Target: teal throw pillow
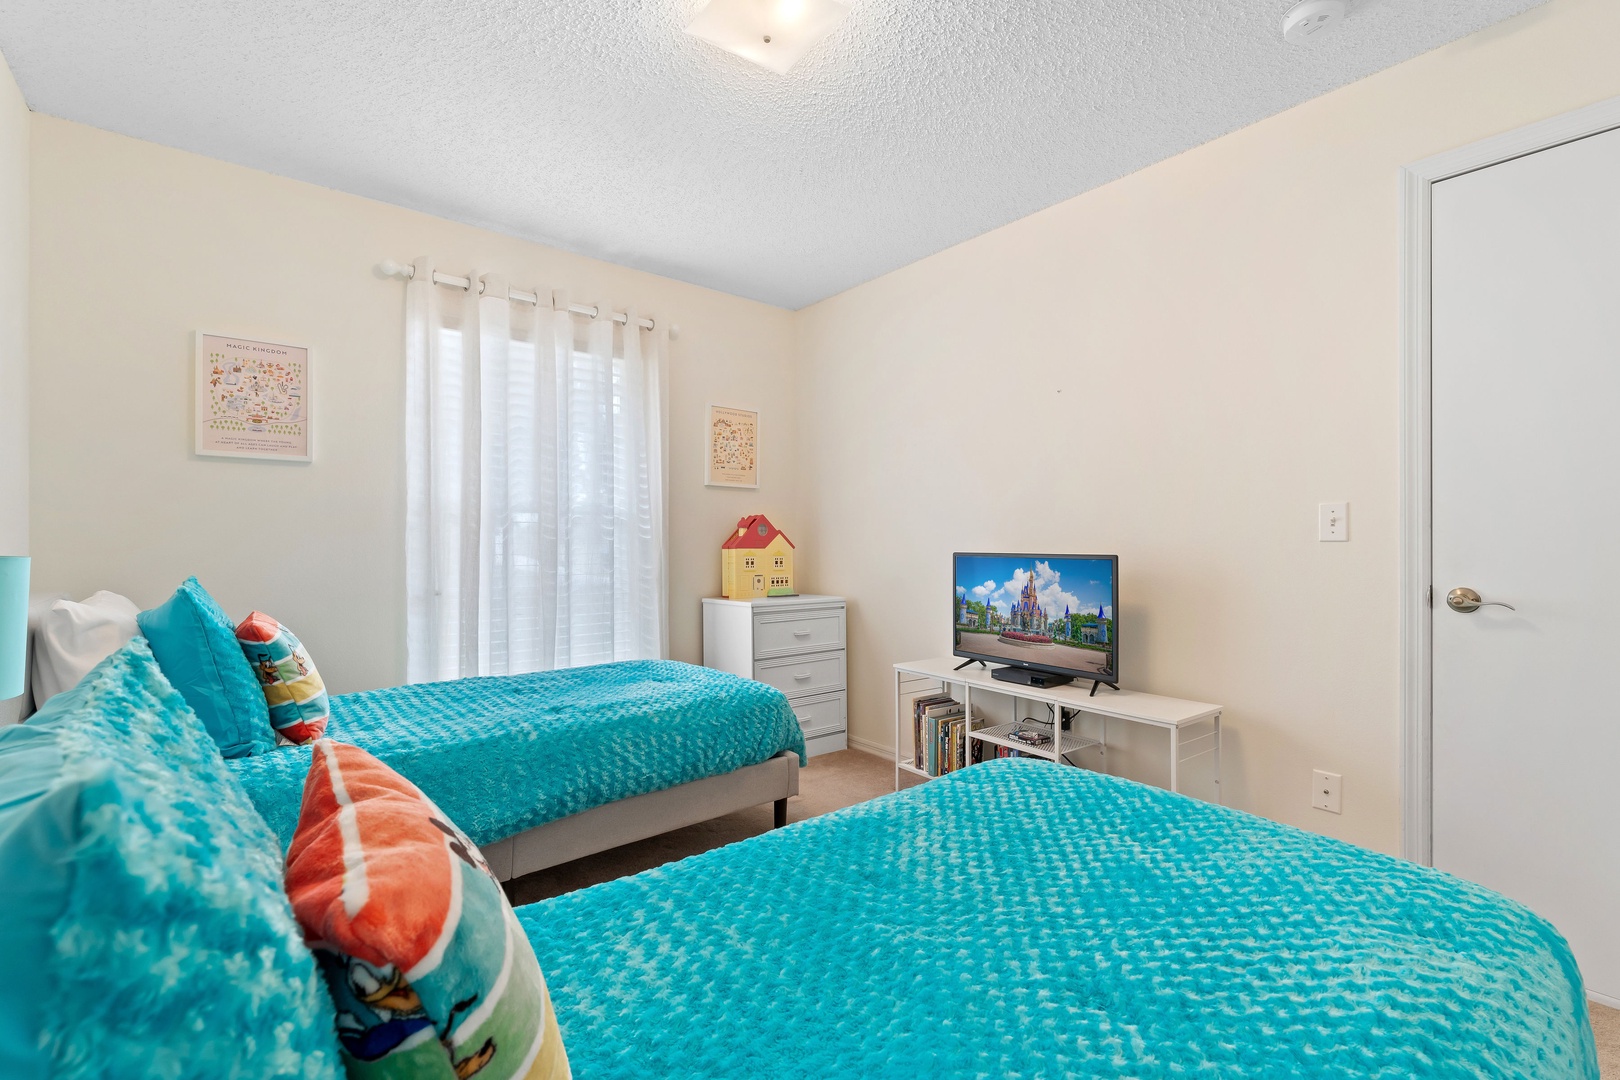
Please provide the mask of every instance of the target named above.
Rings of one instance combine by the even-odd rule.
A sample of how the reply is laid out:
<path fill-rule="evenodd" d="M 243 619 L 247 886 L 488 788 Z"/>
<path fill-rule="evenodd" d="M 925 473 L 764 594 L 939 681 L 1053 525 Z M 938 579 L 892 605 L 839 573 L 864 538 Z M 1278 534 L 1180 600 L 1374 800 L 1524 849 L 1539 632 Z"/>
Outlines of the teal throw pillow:
<path fill-rule="evenodd" d="M 0 1076 L 76 1080 L 114 1076 L 131 1080 L 244 1078 L 334 1080 L 342 1072 L 330 1000 L 283 891 L 281 851 L 195 715 L 164 678 L 144 640 L 137 638 L 95 668 L 75 689 L 55 697 L 26 725 L 0 732 L 0 899 L 5 911 L 6 977 L 0 984 Z"/>
<path fill-rule="evenodd" d="M 263 690 L 242 651 L 227 615 L 194 576 L 190 578 L 161 606 L 138 614 L 137 623 L 164 675 L 201 720 L 225 757 L 241 757 L 274 749 L 276 742 Z"/>

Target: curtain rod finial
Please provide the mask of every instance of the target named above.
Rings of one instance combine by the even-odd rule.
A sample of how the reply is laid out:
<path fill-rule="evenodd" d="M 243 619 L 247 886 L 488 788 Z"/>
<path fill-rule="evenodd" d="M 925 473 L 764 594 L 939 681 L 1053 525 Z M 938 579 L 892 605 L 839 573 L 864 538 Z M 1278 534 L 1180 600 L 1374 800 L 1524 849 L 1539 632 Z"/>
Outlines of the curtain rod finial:
<path fill-rule="evenodd" d="M 377 265 L 378 272 L 384 277 L 403 277 L 408 279 L 414 277 L 414 266 L 402 264 L 392 259 L 386 259 Z"/>

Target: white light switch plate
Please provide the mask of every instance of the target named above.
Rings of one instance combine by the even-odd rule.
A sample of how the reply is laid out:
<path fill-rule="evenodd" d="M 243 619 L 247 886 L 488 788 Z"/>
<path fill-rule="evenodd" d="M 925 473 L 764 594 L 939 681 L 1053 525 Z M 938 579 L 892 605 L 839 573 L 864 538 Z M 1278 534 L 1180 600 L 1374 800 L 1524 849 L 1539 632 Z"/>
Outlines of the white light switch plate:
<path fill-rule="evenodd" d="M 1319 542 L 1348 542 L 1348 504 L 1344 502 L 1319 503 Z"/>
<path fill-rule="evenodd" d="M 1312 804 L 1314 808 L 1337 814 L 1342 814 L 1342 775 L 1315 769 L 1312 776 Z"/>

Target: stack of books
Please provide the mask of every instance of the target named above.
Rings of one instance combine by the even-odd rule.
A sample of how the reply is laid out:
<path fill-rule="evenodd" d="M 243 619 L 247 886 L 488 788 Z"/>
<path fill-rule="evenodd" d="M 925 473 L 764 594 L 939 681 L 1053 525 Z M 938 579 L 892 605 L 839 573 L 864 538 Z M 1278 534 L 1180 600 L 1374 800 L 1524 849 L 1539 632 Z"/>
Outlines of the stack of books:
<path fill-rule="evenodd" d="M 967 737 L 965 712 L 962 705 L 947 694 L 936 694 L 918 698 L 914 703 L 914 766 L 931 776 L 939 776 L 964 766 L 967 762 Z"/>

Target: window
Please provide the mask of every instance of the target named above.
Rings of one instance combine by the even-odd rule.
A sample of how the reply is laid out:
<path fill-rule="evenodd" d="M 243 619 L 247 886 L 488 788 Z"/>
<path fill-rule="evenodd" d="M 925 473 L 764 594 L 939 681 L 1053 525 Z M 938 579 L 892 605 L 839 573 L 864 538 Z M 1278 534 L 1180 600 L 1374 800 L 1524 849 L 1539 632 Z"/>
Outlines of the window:
<path fill-rule="evenodd" d="M 776 555 L 774 558 L 774 568 L 780 570 L 785 568 L 785 557 L 782 555 Z"/>
<path fill-rule="evenodd" d="M 754 556 L 745 556 L 744 561 L 744 570 L 754 570 L 756 565 L 756 560 Z"/>
<path fill-rule="evenodd" d="M 664 509 L 659 359 L 641 332 L 516 301 L 467 298 L 419 276 L 407 285 L 406 383 L 407 507 L 407 680 L 413 681 L 523 672 L 665 655 Z"/>

